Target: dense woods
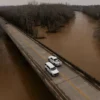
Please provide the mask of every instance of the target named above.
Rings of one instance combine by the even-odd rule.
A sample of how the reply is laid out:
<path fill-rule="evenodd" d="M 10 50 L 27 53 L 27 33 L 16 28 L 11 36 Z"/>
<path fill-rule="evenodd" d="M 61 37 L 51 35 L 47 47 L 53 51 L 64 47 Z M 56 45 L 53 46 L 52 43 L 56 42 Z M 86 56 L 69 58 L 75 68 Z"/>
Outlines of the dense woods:
<path fill-rule="evenodd" d="M 84 11 L 82 12 L 90 16 L 95 19 L 100 19 L 100 5 L 97 5 L 93 6 L 84 6 L 82 11 Z"/>
<path fill-rule="evenodd" d="M 32 37 L 37 37 L 38 33 L 38 32 L 35 27 L 38 26 L 45 27 L 47 30 L 47 32 L 56 32 L 67 23 L 68 23 L 69 20 L 75 16 L 74 11 L 80 11 L 86 14 L 95 19 L 100 19 L 100 6 L 98 5 L 92 6 L 94 5 L 90 6 L 82 6 L 62 4 L 42 4 L 38 5 L 37 3 L 31 3 L 27 5 L 17 6 L 4 6 L 0 7 L 0 16 L 1 16 L 11 23 L 15 25 L 26 32 L 26 33 L 30 33 L 28 34 L 34 36 Z"/>
<path fill-rule="evenodd" d="M 100 20 L 100 5 L 91 5 L 85 6 L 79 5 L 81 6 L 77 5 L 72 5 L 74 6 L 71 6 L 73 10 L 83 12 L 83 13 L 88 15 L 93 18 L 98 20 L 99 18 Z"/>
<path fill-rule="evenodd" d="M 34 32 L 35 27 L 37 26 L 46 27 L 49 33 L 50 32 L 56 32 L 58 31 L 60 27 L 64 26 L 70 19 L 74 17 L 74 12 L 72 8 L 70 6 L 62 4 L 39 4 L 41 5 L 33 4 L 27 4 L 29 5 L 17 6 L 10 6 L 0 7 L 0 16 L 1 16 L 7 20 L 8 21 L 20 28 L 26 32 L 30 34 L 34 37 L 37 37 L 37 35 L 36 31 Z"/>

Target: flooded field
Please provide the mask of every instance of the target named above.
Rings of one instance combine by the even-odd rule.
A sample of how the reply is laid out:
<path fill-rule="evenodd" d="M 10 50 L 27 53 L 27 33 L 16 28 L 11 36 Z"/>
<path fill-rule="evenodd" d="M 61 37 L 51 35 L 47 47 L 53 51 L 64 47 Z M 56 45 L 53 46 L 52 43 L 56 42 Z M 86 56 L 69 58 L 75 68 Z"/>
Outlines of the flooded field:
<path fill-rule="evenodd" d="M 62 56 L 71 62 L 75 65 L 76 65 L 94 77 L 99 80 L 100 80 L 100 42 L 98 42 L 94 36 L 96 27 L 97 27 L 97 23 L 96 21 L 81 13 L 77 12 L 76 11 L 76 15 L 74 19 L 67 25 L 63 28 L 62 28 L 60 32 L 56 33 L 47 33 L 46 38 L 47 39 L 44 39 L 38 40 L 50 48 L 55 51 Z M 39 28 L 39 33 L 46 33 L 46 30 Z"/>
<path fill-rule="evenodd" d="M 41 80 L 33 70 L 29 64 L 26 61 L 12 42 L 7 36 L 1 35 L 1 32 L 0 35 L 0 100 L 57 100 L 54 97 L 48 90 L 45 86 L 43 82 Z"/>

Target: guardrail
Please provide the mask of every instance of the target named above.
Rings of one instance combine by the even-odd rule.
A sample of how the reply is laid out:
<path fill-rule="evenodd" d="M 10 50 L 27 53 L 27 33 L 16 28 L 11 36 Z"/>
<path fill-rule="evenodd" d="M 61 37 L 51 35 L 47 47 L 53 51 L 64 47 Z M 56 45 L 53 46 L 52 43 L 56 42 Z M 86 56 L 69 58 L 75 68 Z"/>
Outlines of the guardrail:
<path fill-rule="evenodd" d="M 75 71 L 76 73 L 80 74 L 84 78 L 89 82 L 98 89 L 100 90 L 100 81 L 94 78 L 95 78 L 88 74 L 88 73 L 79 68 L 79 67 L 73 64 L 69 61 L 57 53 L 53 51 L 54 51 L 47 47 L 48 47 L 41 43 L 42 43 L 35 39 L 36 39 L 31 37 L 31 35 L 26 34 L 27 33 L 20 29 L 16 26 L 12 24 L 11 25 L 15 27 L 25 35 L 27 36 L 36 43 L 47 51 L 50 52 L 51 54 L 58 56 L 58 58 L 60 58 L 68 67 Z M 25 33 L 25 34 L 24 33 Z"/>
<path fill-rule="evenodd" d="M 34 38 L 31 37 L 31 35 L 24 34 L 27 36 L 36 43 L 47 51 L 51 53 L 51 54 L 56 56 L 62 60 L 65 64 L 77 73 L 79 74 L 93 85 L 98 89 L 100 89 L 100 81 L 97 80 L 90 75 L 86 72 L 81 69 L 77 66 L 73 64 L 69 61 L 60 55 L 49 48 Z M 22 29 L 21 31 L 23 32 Z M 24 33 L 25 33 L 25 32 L 24 31 Z"/>
<path fill-rule="evenodd" d="M 54 55 L 55 55 L 63 61 L 64 61 L 65 64 L 69 66 L 67 67 L 69 67 L 79 74 L 86 79 L 92 84 L 99 89 L 100 89 L 100 81 L 97 80 L 87 73 L 81 69 L 77 66 L 73 64 L 69 61 L 64 58 L 60 55 L 49 48 L 37 40 L 35 39 L 31 39 L 33 40 L 37 43 L 39 43 L 37 44 L 44 48 L 48 51 L 52 53 Z"/>
<path fill-rule="evenodd" d="M 55 97 L 59 100 L 69 100 L 71 99 L 67 96 L 65 94 L 52 80 L 53 79 L 49 76 L 50 75 L 45 72 L 47 71 L 44 71 L 41 67 L 31 56 L 31 55 L 28 54 L 21 46 L 11 35 L 10 37 L 8 30 L 7 32 L 5 28 L 5 32 L 9 34 L 8 35 L 16 45 L 17 47 L 20 51 L 25 57 L 32 66 L 33 69 L 34 67 L 34 70 L 38 73 L 40 77 L 49 88 L 52 92 L 54 96 L 57 96 Z M 49 86 L 48 84 L 49 82 Z"/>

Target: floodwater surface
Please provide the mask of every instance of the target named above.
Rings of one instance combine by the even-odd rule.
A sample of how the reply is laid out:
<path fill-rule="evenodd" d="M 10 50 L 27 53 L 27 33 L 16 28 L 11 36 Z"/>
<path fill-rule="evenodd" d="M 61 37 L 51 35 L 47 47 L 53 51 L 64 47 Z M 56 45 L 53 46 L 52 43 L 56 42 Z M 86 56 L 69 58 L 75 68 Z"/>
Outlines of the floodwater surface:
<path fill-rule="evenodd" d="M 46 38 L 47 39 L 43 39 L 39 40 L 41 42 L 59 54 L 65 58 L 69 61 L 81 68 L 81 69 L 85 71 L 95 78 L 99 80 L 100 80 L 100 41 L 99 44 L 94 36 L 96 27 L 97 27 L 97 21 L 94 20 L 90 18 L 82 13 L 78 12 L 76 12 L 76 14 L 75 18 L 71 20 L 72 21 L 63 28 L 62 28 L 60 32 L 54 33 L 47 33 Z M 39 28 L 40 33 L 46 32 L 46 30 Z"/>
<path fill-rule="evenodd" d="M 20 53 L 11 40 L 6 36 L 4 36 L 0 35 L 0 100 L 56 100 L 54 96 L 50 93 L 44 84 L 41 80 L 33 70 L 31 67 Z"/>

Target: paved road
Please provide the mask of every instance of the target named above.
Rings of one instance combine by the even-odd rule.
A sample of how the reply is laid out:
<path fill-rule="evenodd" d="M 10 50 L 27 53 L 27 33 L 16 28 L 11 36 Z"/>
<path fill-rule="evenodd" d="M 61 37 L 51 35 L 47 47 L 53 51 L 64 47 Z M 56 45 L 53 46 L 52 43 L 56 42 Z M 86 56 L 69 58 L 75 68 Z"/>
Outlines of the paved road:
<path fill-rule="evenodd" d="M 0 38 L 0 100 L 56 100 L 56 99 L 50 92 L 44 84 L 42 80 L 40 78 L 27 62 L 23 56 L 22 56 L 17 48 L 13 43 L 7 36 L 3 34 Z M 1 35 L 1 31 L 0 29 L 0 33 Z"/>
<path fill-rule="evenodd" d="M 100 91 L 95 88 L 85 80 L 65 65 L 63 63 L 62 67 L 60 67 L 58 68 L 60 72 L 60 75 L 56 77 L 53 77 L 49 76 L 51 77 L 53 82 L 72 100 L 100 100 Z M 48 74 L 45 70 L 44 65 L 46 61 L 47 63 L 47 59 L 50 54 L 51 56 L 51 54 L 39 46 L 33 41 L 27 37 L 14 27 L 12 25 L 8 24 L 5 25 L 6 30 L 9 34 L 9 36 L 12 36 L 14 40 L 16 40 L 17 43 L 29 54 L 31 58 L 35 60 L 41 67 L 44 71 L 44 72 Z M 1 19 L 0 22 L 0 23 L 4 23 Z"/>

